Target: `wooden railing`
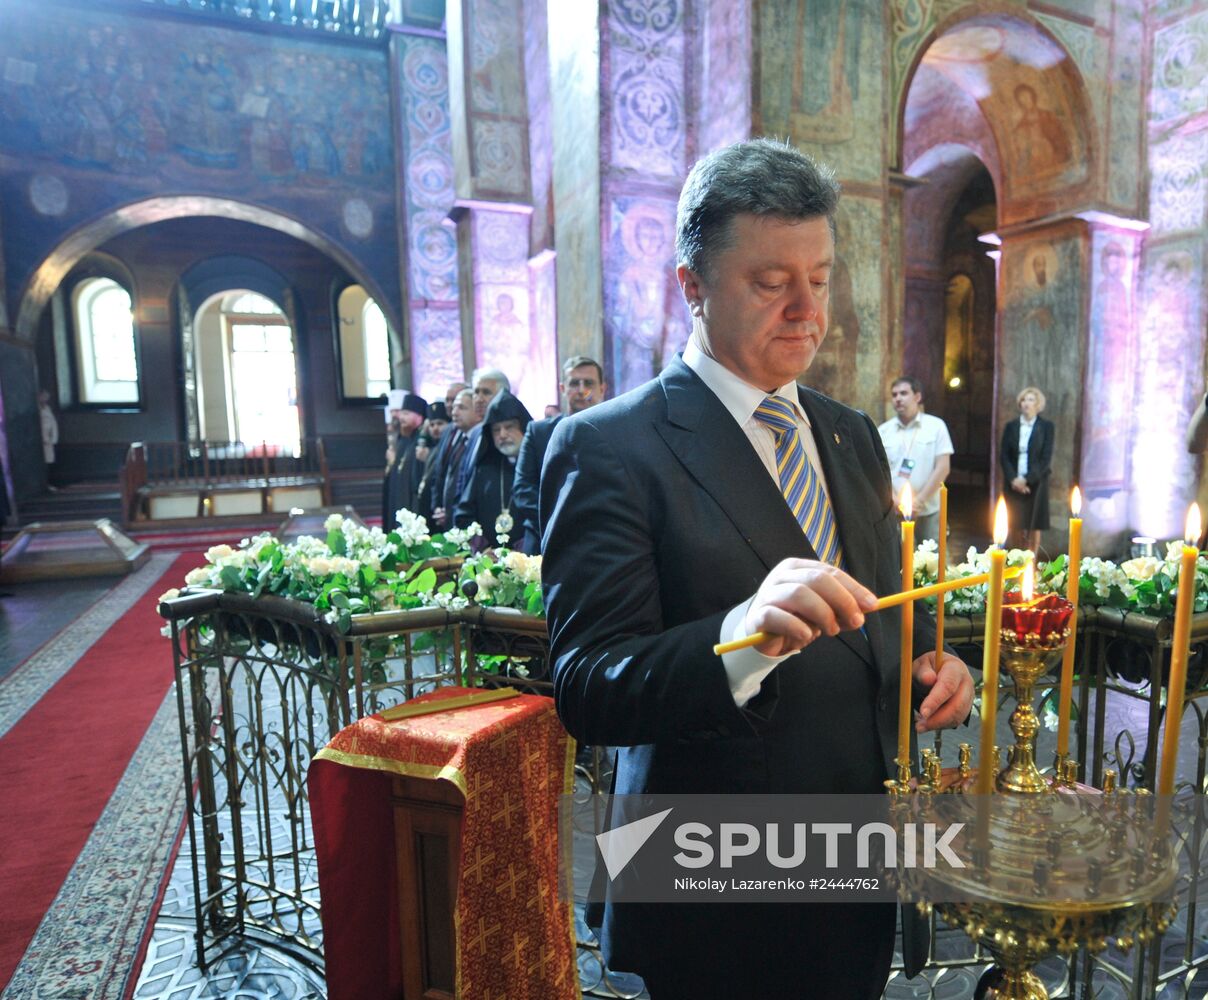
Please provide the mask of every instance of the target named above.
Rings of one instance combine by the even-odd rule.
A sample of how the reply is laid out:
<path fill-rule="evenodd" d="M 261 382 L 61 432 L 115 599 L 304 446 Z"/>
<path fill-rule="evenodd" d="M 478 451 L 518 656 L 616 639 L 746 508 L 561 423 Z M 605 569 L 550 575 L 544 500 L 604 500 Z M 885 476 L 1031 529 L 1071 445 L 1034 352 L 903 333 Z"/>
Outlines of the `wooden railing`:
<path fill-rule="evenodd" d="M 179 441 L 161 442 L 135 442 L 130 445 L 120 475 L 123 517 L 128 522 L 140 519 L 144 499 L 148 494 L 191 490 L 208 491 L 232 488 L 315 484 L 320 487 L 324 506 L 331 504 L 328 461 L 322 438 L 306 438 L 293 447 L 263 442 L 188 443 Z"/>

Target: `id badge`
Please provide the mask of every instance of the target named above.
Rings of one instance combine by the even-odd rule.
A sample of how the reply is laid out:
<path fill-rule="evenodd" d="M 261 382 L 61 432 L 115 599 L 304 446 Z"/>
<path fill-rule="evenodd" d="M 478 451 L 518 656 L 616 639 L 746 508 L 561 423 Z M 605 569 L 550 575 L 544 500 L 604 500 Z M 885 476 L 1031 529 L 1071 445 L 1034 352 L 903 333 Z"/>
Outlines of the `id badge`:
<path fill-rule="evenodd" d="M 900 478 L 909 479 L 916 463 L 913 459 L 907 458 L 903 458 L 897 473 Z"/>

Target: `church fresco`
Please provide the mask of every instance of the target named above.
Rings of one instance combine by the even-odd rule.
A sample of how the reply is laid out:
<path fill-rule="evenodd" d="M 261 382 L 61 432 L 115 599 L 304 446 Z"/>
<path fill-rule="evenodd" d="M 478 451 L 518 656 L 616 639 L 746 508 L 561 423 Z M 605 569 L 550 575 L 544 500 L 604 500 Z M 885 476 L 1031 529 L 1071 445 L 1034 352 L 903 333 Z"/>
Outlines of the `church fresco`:
<path fill-rule="evenodd" d="M 1170 125 L 1189 115 L 1201 114 L 1208 105 L 1208 10 L 1157 30 L 1154 34 L 1149 120 L 1151 126 Z"/>
<path fill-rule="evenodd" d="M 1150 219 L 1154 236 L 1201 230 L 1205 223 L 1205 206 L 1208 199 L 1208 180 L 1205 176 L 1205 166 L 1208 162 L 1208 131 L 1176 134 L 1150 145 Z"/>
<path fill-rule="evenodd" d="M 249 179 L 276 184 L 284 180 L 316 186 L 389 177 L 392 159 L 388 132 L 378 126 L 389 117 L 388 72 L 382 53 L 296 41 L 282 48 L 258 35 L 197 26 L 183 33 L 177 24 L 80 10 L 70 18 L 54 18 L 53 26 L 24 12 L 0 17 L 7 48 L 0 77 L 0 150 L 25 158 L 51 158 L 67 166 L 101 168 L 119 174 L 156 175 L 165 180 L 237 173 L 242 187 Z"/>
<path fill-rule="evenodd" d="M 395 316 L 401 312 L 392 133 L 389 66 L 383 49 L 202 25 L 90 6 L 72 9 L 70 18 L 58 10 L 0 4 L 0 160 L 0 189 L 10 226 L 20 228 L 22 241 L 8 247 L 7 278 L 10 293 L 24 286 L 31 273 L 74 228 L 103 218 L 117 207 L 167 193 L 220 197 L 284 214 L 346 250 Z"/>
<path fill-rule="evenodd" d="M 804 148 L 812 148 L 845 179 L 879 181 L 882 156 L 881 59 L 882 5 L 861 0 L 786 0 L 760 7 L 758 40 L 759 84 L 757 130 L 764 134 L 787 135 Z"/>
<path fill-rule="evenodd" d="M 1080 483 L 1093 500 L 1098 492 L 1108 494 L 1125 488 L 1128 451 L 1124 445 L 1130 432 L 1135 372 L 1137 319 L 1134 298 L 1137 246 L 1136 233 L 1099 229 L 1092 236 L 1092 266 L 1089 333 L 1083 414 L 1083 447 Z"/>
<path fill-rule="evenodd" d="M 1068 374 L 1082 371 L 1082 337 L 1076 333 L 1084 328 L 1083 300 L 1082 239 L 1075 231 L 1056 232 L 1050 237 L 1003 243 L 1003 268 L 999 386 L 999 425 L 993 430 L 996 438 L 1001 432 L 1001 421 L 1017 415 L 1015 397 L 1024 386 L 1035 385 L 1047 395 L 1045 416 L 1055 424 L 1055 446 L 1051 495 L 1053 526 L 1060 529 L 1065 515 L 1061 498 L 1068 496 L 1078 443 L 1076 436 L 1082 397 L 1081 387 Z"/>
<path fill-rule="evenodd" d="M 605 258 L 610 265 L 605 274 L 604 299 L 606 342 L 609 348 L 609 365 L 614 394 L 636 387 L 657 374 L 685 344 L 690 330 L 688 313 L 674 274 L 675 200 L 619 196 L 612 200 L 605 230 Z"/>
<path fill-rule="evenodd" d="M 476 197 L 482 193 L 527 199 L 529 189 L 527 136 L 524 131 L 527 114 L 524 72 L 523 23 L 514 5 L 506 0 L 473 0 L 465 5 L 466 64 L 470 145 Z"/>
<path fill-rule="evenodd" d="M 454 232 L 444 223 L 454 200 L 453 163 L 451 145 L 446 47 L 440 40 L 400 34 L 397 45 L 401 84 L 403 186 L 407 241 L 408 325 L 413 387 L 427 399 L 443 398 L 446 385 L 464 378 L 458 306 L 457 246 Z"/>
<path fill-rule="evenodd" d="M 865 252 L 865 248 L 879 244 L 881 228 L 881 206 L 878 201 L 848 195 L 842 198 L 836 220 L 836 257 L 831 279 L 829 326 L 826 338 L 804 380 L 811 387 L 863 409 L 879 412 L 882 404 L 881 365 L 883 350 L 879 333 L 881 326 L 880 306 L 882 285 L 877 255 Z"/>
<path fill-rule="evenodd" d="M 1141 0 L 1117 3 L 1115 41 L 1112 52 L 1111 80 L 1109 90 L 1111 142 L 1104 143 L 1109 200 L 1133 215 L 1138 211 L 1141 195 L 1142 136 L 1144 113 L 1142 94 L 1144 79 L 1142 61 L 1145 33 Z"/>
<path fill-rule="evenodd" d="M 1144 260 L 1141 286 L 1144 290 L 1138 342 L 1136 397 L 1131 416 L 1134 423 L 1132 443 L 1132 520 L 1138 530 L 1159 539 L 1181 535 L 1187 504 L 1195 497 L 1195 460 L 1184 449 L 1182 433 L 1203 393 L 1204 322 L 1203 241 L 1189 238 L 1149 248 Z"/>

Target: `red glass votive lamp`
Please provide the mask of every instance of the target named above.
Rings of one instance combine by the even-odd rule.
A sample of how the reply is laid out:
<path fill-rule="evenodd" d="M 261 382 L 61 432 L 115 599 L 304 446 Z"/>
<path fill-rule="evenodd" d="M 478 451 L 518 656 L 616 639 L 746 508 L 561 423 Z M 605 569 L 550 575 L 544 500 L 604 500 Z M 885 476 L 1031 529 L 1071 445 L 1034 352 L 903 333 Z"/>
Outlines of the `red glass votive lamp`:
<path fill-rule="evenodd" d="M 1030 646 L 1051 647 L 1063 645 L 1068 637 L 1069 623 L 1074 611 L 1073 605 L 1063 597 L 1054 593 L 1045 594 L 1030 600 L 1024 600 L 1020 590 L 1005 594 L 1001 623 L 1003 641 L 1018 646 Z"/>

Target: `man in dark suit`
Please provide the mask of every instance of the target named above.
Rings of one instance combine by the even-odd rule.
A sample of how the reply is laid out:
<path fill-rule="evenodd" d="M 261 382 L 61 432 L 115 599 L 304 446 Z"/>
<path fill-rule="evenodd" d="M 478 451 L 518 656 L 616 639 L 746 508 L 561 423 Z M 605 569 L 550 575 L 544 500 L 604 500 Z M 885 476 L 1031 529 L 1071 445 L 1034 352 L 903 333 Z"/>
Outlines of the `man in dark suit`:
<path fill-rule="evenodd" d="M 512 509 L 518 526 L 522 527 L 522 535 L 516 548 L 528 554 L 540 552 L 540 528 L 538 522 L 538 494 L 541 470 L 546 450 L 554 429 L 564 415 L 560 413 L 552 417 L 533 421 L 526 430 L 517 461 L 512 494 Z M 594 405 L 603 399 L 607 391 L 602 368 L 594 359 L 581 355 L 569 358 L 564 364 L 559 388 L 565 407 L 565 415 L 573 415 Z"/>
<path fill-rule="evenodd" d="M 558 711 L 569 732 L 584 744 L 619 746 L 614 793 L 880 793 L 895 770 L 899 618 L 895 612 L 870 614 L 876 594 L 900 589 L 899 525 L 880 436 L 867 416 L 797 384 L 825 338 L 838 187 L 831 176 L 790 146 L 757 139 L 715 152 L 694 166 L 681 194 L 677 222 L 678 279 L 694 323 L 690 343 L 657 379 L 559 424 L 548 449 L 541 488 L 545 585 Z M 892 958 L 896 909 L 890 904 L 609 904 L 602 913 L 601 942 L 611 967 L 641 973 L 654 998 L 879 998 Z M 963 663 L 949 654 L 935 667 L 933 624 L 922 610 L 916 615 L 913 678 L 920 695 L 917 730 L 947 727 L 967 718 L 973 683 Z M 916 972 L 926 954 L 926 933 L 909 918 L 905 944 L 908 972 Z M 712 644 L 759 631 L 770 635 L 760 646 L 716 657 Z"/>

